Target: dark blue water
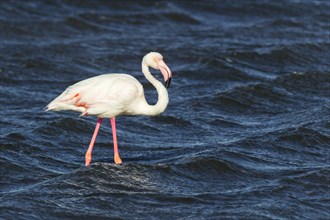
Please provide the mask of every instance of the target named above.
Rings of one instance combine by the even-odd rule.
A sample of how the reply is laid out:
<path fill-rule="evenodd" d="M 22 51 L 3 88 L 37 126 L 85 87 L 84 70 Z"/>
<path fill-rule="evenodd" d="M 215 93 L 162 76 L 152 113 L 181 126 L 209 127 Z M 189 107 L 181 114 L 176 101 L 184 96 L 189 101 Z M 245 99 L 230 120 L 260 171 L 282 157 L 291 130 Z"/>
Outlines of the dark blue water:
<path fill-rule="evenodd" d="M 330 219 L 330 1 L 121 1 L 32 1 L 1 1 L 0 22 L 1 39 L 0 50 L 0 125 L 1 131 L 0 164 L 1 169 L 0 218 L 5 219 L 282 219 Z M 166 111 L 158 117 L 117 117 L 119 148 L 124 165 L 114 165 L 110 124 L 106 119 L 102 125 L 93 154 L 93 165 L 84 168 L 84 156 L 96 123 L 96 117 L 79 117 L 77 112 L 43 112 L 44 107 L 68 86 L 83 79 L 104 73 L 119 72 L 132 74 L 144 85 L 148 101 L 154 104 L 157 100 L 156 90 L 144 79 L 140 69 L 141 58 L 149 51 L 159 51 L 174 74 L 169 91 L 170 103 Z"/>

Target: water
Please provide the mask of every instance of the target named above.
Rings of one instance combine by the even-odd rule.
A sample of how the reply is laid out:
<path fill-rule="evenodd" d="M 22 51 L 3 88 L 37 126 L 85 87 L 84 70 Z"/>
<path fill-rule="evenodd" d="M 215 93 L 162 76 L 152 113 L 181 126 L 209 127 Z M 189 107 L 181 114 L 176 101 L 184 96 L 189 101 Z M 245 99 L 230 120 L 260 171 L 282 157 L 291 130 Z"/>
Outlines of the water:
<path fill-rule="evenodd" d="M 1 164 L 1 219 L 106 219 L 110 218 L 131 219 L 330 219 L 330 159 L 329 154 L 330 132 L 330 3 L 326 1 L 143 1 L 136 2 L 119 1 L 1 1 L 0 90 Z M 84 167 L 84 156 L 96 123 L 96 117 L 79 117 L 77 112 L 44 113 L 43 108 L 68 86 L 82 79 L 109 72 L 120 72 L 132 74 L 144 85 L 149 103 L 156 103 L 157 97 L 155 89 L 147 83 L 140 71 L 141 58 L 149 51 L 160 51 L 173 73 L 172 83 L 169 89 L 170 103 L 165 113 L 156 117 L 117 117 L 119 148 L 124 165 L 114 165 L 110 123 L 105 119 L 96 143 L 91 167 Z"/>

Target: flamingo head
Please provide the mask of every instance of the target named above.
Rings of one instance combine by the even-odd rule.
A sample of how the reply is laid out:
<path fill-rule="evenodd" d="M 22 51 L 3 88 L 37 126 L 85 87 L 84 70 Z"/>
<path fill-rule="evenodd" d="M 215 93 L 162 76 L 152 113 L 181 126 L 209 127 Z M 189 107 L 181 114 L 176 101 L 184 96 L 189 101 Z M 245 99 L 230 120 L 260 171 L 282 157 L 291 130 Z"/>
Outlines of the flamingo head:
<path fill-rule="evenodd" d="M 158 70 L 161 72 L 164 78 L 165 83 L 165 87 L 168 88 L 170 84 L 172 75 L 172 73 L 168 66 L 167 66 L 163 60 L 163 56 L 160 53 L 156 52 L 151 52 L 144 56 L 143 61 L 146 65 Z"/>

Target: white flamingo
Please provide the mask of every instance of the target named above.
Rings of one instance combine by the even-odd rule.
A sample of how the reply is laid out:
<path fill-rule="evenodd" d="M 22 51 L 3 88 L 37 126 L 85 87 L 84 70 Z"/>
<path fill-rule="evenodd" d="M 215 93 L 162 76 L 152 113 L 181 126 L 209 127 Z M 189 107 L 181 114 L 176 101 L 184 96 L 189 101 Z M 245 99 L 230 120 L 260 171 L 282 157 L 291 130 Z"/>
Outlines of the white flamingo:
<path fill-rule="evenodd" d="M 89 146 L 85 156 L 85 165 L 88 166 L 92 160 L 92 150 L 103 118 L 110 118 L 112 128 L 114 149 L 114 162 L 121 165 L 122 161 L 119 155 L 116 132 L 115 117 L 121 115 L 144 115 L 153 116 L 162 113 L 166 108 L 169 101 L 167 89 L 170 83 L 172 75 L 171 71 L 164 61 L 162 55 L 156 52 L 150 52 L 142 58 L 142 71 L 148 81 L 156 88 L 158 95 L 158 102 L 154 105 L 149 105 L 145 98 L 143 87 L 139 81 L 130 75 L 124 74 L 105 74 L 86 79 L 68 87 L 65 91 L 46 106 L 46 111 L 50 110 L 54 111 L 71 110 L 81 112 L 81 116 L 94 115 L 98 117 L 96 127 Z M 165 80 L 165 86 L 150 74 L 149 67 L 160 70 Z"/>

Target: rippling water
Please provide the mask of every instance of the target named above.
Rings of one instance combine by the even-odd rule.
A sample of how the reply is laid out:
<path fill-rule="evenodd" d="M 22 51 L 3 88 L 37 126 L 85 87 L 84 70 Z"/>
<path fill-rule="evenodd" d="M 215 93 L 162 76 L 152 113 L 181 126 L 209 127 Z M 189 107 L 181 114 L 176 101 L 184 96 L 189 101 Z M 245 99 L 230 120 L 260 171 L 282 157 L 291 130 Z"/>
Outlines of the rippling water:
<path fill-rule="evenodd" d="M 0 217 L 4 219 L 104 219 L 108 218 L 141 219 L 330 219 L 330 159 L 329 155 L 330 131 L 330 5 L 328 1 L 120 1 L 57 1 L 1 1 L 0 21 L 1 39 L 0 49 L 1 155 L 1 211 Z M 109 72 L 130 73 L 143 83 L 149 101 L 155 104 L 157 97 L 155 89 L 147 83 L 140 71 L 141 58 L 149 51 L 161 52 L 174 75 L 169 91 L 170 103 L 165 113 L 157 117 L 117 117 L 119 148 L 124 165 L 114 165 L 110 124 L 104 121 L 95 147 L 92 166 L 84 167 L 84 156 L 97 120 L 92 117 L 78 117 L 79 113 L 71 112 L 52 113 L 43 111 L 44 107 L 68 86 L 82 79 Z"/>

